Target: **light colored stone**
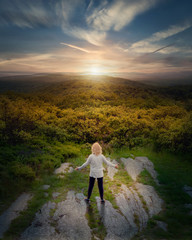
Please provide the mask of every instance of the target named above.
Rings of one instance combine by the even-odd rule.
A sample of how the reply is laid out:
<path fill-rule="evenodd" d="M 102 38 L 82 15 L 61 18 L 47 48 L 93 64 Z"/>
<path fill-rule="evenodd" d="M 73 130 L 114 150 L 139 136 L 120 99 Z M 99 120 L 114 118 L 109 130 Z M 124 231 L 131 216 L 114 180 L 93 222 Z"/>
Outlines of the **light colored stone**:
<path fill-rule="evenodd" d="M 49 201 L 48 203 L 44 204 L 40 210 L 36 213 L 35 218 L 31 225 L 21 234 L 20 240 L 51 240 L 56 239 L 54 240 L 60 239 L 57 237 L 59 237 L 53 226 L 51 226 L 50 221 L 50 211 L 56 207 L 56 204 L 52 202 Z"/>
<path fill-rule="evenodd" d="M 130 234 L 130 238 L 134 236 L 138 231 L 138 228 L 134 221 L 135 220 L 134 213 L 133 209 L 132 208 L 128 203 L 127 199 L 123 193 L 119 193 L 116 197 L 116 201 L 118 206 L 123 214 L 126 218 L 128 222 L 128 227 L 127 227 L 129 230 Z"/>
<path fill-rule="evenodd" d="M 100 238 L 98 238 L 98 237 L 94 235 L 93 238 L 96 240 L 100 240 Z"/>
<path fill-rule="evenodd" d="M 62 163 L 60 167 L 56 169 L 55 168 L 54 174 L 65 174 L 66 173 L 68 168 L 69 168 L 70 163 Z"/>
<path fill-rule="evenodd" d="M 157 226 L 164 230 L 166 233 L 167 231 L 167 223 L 160 221 L 156 221 L 158 220 L 154 221 L 157 223 Z"/>
<path fill-rule="evenodd" d="M 110 166 L 108 166 L 107 169 L 109 178 L 112 180 L 113 180 L 114 175 L 119 171 L 115 168 Z M 109 159 L 107 160 L 113 163 L 114 164 L 118 164 L 116 160 L 112 160 L 112 162 L 111 159 Z"/>
<path fill-rule="evenodd" d="M 148 209 L 149 216 L 152 217 L 154 215 L 158 214 L 162 209 L 163 200 L 161 199 L 160 198 L 153 187 L 148 185 L 145 185 L 140 183 L 136 183 L 135 186 L 140 195 L 142 196 L 145 202 Z"/>
<path fill-rule="evenodd" d="M 126 170 L 133 180 L 135 181 L 137 180 L 137 176 L 140 174 L 143 169 L 143 167 L 141 163 L 139 161 L 139 163 L 131 158 L 121 158 L 121 161 L 124 163 L 125 167 Z"/>
<path fill-rule="evenodd" d="M 132 237 L 139 231 L 140 231 L 147 226 L 147 221 L 148 223 L 149 218 L 156 214 L 158 214 L 161 210 L 162 201 L 156 193 L 154 188 L 150 186 L 141 184 L 136 182 L 135 187 L 136 187 L 137 191 L 133 189 L 132 187 L 128 188 L 128 187 L 124 185 L 120 186 L 122 191 L 115 196 L 117 204 L 122 213 L 126 218 L 128 222 L 129 226 L 129 236 Z M 145 210 L 145 206 L 143 204 L 143 200 L 145 201 L 148 211 Z M 166 226 L 160 223 L 162 228 L 164 227 Z M 137 190 L 140 194 L 138 196 Z"/>
<path fill-rule="evenodd" d="M 148 171 L 156 183 L 159 184 L 158 180 L 157 179 L 157 173 L 154 169 L 154 166 L 152 162 L 146 157 L 136 157 L 135 159 L 129 158 L 121 158 L 121 161 L 124 163 L 125 167 L 126 170 L 133 180 L 135 181 L 137 180 L 137 176 L 145 169 Z"/>
<path fill-rule="evenodd" d="M 100 217 L 101 215 L 102 220 L 107 232 L 107 237 L 106 235 L 105 240 L 126 240 L 131 239 L 132 235 L 130 231 L 130 226 L 125 217 L 120 214 L 117 210 L 113 208 L 112 204 L 108 201 L 106 199 L 105 204 L 101 204 L 100 202 L 100 198 L 98 197 L 96 197 L 97 205 L 99 211 Z"/>
<path fill-rule="evenodd" d="M 0 217 L 0 238 L 2 238 L 4 233 L 7 231 L 13 219 L 17 218 L 20 214 L 21 212 L 27 208 L 28 201 L 33 197 L 33 195 L 28 193 L 24 193 L 20 195 L 11 205 Z"/>
<path fill-rule="evenodd" d="M 66 200 L 58 203 L 58 205 L 57 209 L 54 214 L 53 219 L 58 222 L 57 223 L 57 230 L 59 233 L 59 239 L 75 240 L 76 239 L 84 239 L 88 240 L 91 239 L 91 231 L 88 225 L 87 219 L 85 218 L 86 210 L 86 204 L 84 200 L 84 195 L 80 193 L 79 193 L 75 195 L 74 191 L 69 191 L 67 195 L 67 196 Z"/>
<path fill-rule="evenodd" d="M 84 195 L 81 193 L 74 194 L 76 193 L 73 191 L 69 191 L 66 200 L 58 203 L 58 205 L 55 203 L 50 201 L 42 206 L 42 208 L 36 213 L 35 218 L 31 225 L 22 233 L 20 240 L 62 240 L 64 239 L 69 240 L 73 240 L 82 239 L 91 240 L 91 230 L 88 225 L 87 220 L 85 217 L 86 211 L 86 204 L 84 200 Z M 55 209 L 54 215 L 51 218 L 50 211 Z"/>
<path fill-rule="evenodd" d="M 61 179 L 65 177 L 64 175 L 58 175 L 58 178 L 62 178 Z"/>
<path fill-rule="evenodd" d="M 54 192 L 53 191 L 52 196 L 54 199 L 58 197 L 60 194 L 59 192 Z"/>
<path fill-rule="evenodd" d="M 136 156 L 135 161 L 140 162 L 141 162 L 142 166 L 143 164 L 143 169 L 145 168 L 150 174 L 157 184 L 158 184 L 157 175 L 157 173 L 154 168 L 154 164 L 146 157 L 137 157 Z"/>
<path fill-rule="evenodd" d="M 73 167 L 69 167 L 68 173 L 72 173 L 74 170 L 74 168 Z"/>
<path fill-rule="evenodd" d="M 143 205 L 136 191 L 135 192 L 132 188 L 128 188 L 124 185 L 122 185 L 122 193 L 117 194 L 116 197 L 116 201 L 121 211 L 128 221 L 131 227 L 131 230 L 134 236 L 137 232 L 137 231 L 142 229 L 147 226 L 148 216 L 146 212 L 143 207 Z M 134 218 L 137 216 L 139 222 L 139 226 L 137 226 L 135 222 L 136 219 Z"/>
<path fill-rule="evenodd" d="M 46 190 L 50 188 L 50 185 L 44 185 L 42 186 L 43 190 Z"/>

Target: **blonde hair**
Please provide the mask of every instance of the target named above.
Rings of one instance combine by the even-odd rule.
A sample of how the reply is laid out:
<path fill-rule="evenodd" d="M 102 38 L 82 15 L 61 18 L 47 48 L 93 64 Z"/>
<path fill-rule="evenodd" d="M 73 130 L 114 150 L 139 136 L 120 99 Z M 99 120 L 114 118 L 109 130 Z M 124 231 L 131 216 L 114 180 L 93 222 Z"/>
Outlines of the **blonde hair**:
<path fill-rule="evenodd" d="M 96 142 L 92 145 L 91 149 L 93 154 L 98 155 L 102 153 L 102 148 L 98 142 Z"/>

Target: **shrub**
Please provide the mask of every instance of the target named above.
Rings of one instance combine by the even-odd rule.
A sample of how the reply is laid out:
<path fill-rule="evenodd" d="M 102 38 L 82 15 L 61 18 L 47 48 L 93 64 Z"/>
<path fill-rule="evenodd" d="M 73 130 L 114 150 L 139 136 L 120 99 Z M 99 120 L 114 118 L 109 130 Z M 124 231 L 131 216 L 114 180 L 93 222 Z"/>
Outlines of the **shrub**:
<path fill-rule="evenodd" d="M 35 173 L 31 167 L 27 165 L 25 165 L 19 162 L 14 161 L 10 167 L 10 171 L 12 175 L 13 174 L 15 177 L 22 178 L 27 180 L 31 180 L 30 181 L 35 179 Z"/>

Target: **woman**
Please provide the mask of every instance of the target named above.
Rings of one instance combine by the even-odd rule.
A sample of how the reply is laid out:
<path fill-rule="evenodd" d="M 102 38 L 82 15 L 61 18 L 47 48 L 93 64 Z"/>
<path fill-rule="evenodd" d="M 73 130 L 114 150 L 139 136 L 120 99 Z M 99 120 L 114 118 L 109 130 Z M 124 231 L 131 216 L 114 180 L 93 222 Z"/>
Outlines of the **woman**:
<path fill-rule="evenodd" d="M 118 168 L 118 164 L 114 164 L 108 161 L 102 153 L 102 147 L 97 142 L 93 144 L 91 150 L 92 148 L 92 154 L 90 154 L 85 163 L 81 166 L 76 168 L 75 170 L 80 170 L 87 166 L 89 163 L 90 165 L 89 186 L 88 191 L 88 195 L 87 199 L 85 199 L 88 203 L 90 200 L 91 194 L 94 186 L 95 180 L 97 177 L 99 191 L 101 200 L 101 204 L 105 202 L 103 198 L 103 162 L 109 166 L 111 166 L 117 168 Z"/>

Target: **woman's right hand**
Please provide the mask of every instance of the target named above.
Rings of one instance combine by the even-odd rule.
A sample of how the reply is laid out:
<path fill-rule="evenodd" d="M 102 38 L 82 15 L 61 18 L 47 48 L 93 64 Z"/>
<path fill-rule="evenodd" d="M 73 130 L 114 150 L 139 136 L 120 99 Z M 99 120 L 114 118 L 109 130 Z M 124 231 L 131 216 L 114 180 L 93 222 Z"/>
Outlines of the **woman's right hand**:
<path fill-rule="evenodd" d="M 116 163 L 115 168 L 118 168 L 118 164 L 117 165 Z"/>
<path fill-rule="evenodd" d="M 75 170 L 79 170 L 79 167 L 76 167 Z"/>

